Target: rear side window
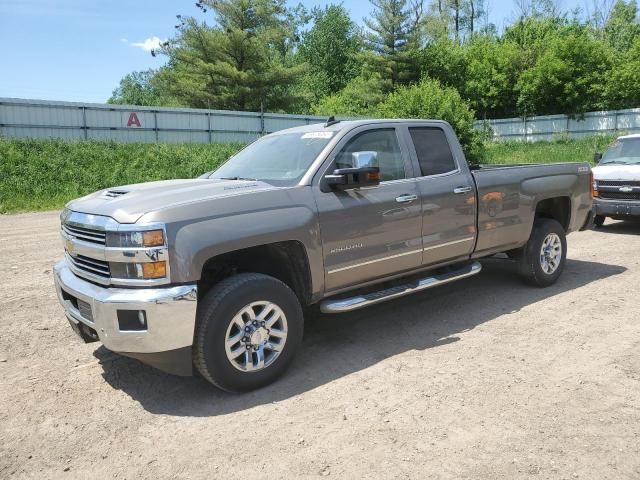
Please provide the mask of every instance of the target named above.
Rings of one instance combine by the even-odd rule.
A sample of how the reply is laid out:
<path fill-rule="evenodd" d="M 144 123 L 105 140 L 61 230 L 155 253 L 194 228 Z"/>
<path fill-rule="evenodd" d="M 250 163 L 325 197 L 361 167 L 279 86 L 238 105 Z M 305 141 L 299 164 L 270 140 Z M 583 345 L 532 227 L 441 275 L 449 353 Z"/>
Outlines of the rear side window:
<path fill-rule="evenodd" d="M 456 169 L 456 167 L 451 150 L 445 135 L 444 131 L 438 128 L 421 127 L 419 128 L 409 128 L 410 133 L 417 155 L 421 171 L 423 176 L 427 176 L 451 172 Z"/>

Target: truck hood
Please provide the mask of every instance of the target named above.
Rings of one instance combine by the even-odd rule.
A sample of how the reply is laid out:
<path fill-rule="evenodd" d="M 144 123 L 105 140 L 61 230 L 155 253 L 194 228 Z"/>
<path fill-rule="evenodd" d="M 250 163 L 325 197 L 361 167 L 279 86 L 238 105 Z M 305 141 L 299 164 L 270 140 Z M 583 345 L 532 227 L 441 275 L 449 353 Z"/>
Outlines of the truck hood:
<path fill-rule="evenodd" d="M 218 198 L 223 198 L 276 188 L 266 183 L 257 181 L 206 179 L 184 179 L 149 182 L 105 189 L 70 202 L 66 207 L 74 211 L 111 217 L 120 223 L 134 223 L 144 214 L 171 206 L 190 203 Z"/>
<path fill-rule="evenodd" d="M 597 166 L 592 169 L 595 179 L 602 180 L 640 181 L 640 165 L 619 165 L 603 165 Z"/>

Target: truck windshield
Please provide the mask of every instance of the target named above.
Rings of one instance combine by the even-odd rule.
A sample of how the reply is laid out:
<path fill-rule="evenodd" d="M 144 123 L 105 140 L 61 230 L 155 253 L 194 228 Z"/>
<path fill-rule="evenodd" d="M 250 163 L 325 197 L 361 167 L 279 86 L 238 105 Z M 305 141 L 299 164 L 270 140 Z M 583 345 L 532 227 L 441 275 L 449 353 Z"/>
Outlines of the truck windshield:
<path fill-rule="evenodd" d="M 615 164 L 640 165 L 640 137 L 634 137 L 632 138 L 624 138 L 616 140 L 609 148 L 604 155 L 599 165 L 610 164 Z"/>
<path fill-rule="evenodd" d="M 299 181 L 322 150 L 328 143 L 335 132 L 320 131 L 318 132 L 304 132 L 269 135 L 259 139 L 242 150 L 217 169 L 209 174 L 207 178 L 220 179 L 244 180 L 246 179 L 263 181 L 278 186 L 293 186 Z"/>

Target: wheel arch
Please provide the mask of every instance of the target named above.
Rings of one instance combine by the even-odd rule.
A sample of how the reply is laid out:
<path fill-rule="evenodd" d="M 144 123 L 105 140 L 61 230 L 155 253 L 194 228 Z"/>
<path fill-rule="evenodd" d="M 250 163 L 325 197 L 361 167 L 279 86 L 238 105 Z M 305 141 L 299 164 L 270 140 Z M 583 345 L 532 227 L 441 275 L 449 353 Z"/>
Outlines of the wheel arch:
<path fill-rule="evenodd" d="M 310 265 L 305 246 L 298 240 L 289 240 L 266 244 L 258 245 L 228 252 L 211 257 L 204 262 L 198 285 L 199 295 L 204 295 L 217 283 L 223 279 L 239 273 L 259 273 L 271 276 L 280 280 L 292 289 L 303 306 L 311 303 L 313 290 Z"/>
<path fill-rule="evenodd" d="M 557 196 L 543 199 L 538 201 L 535 207 L 534 216 L 534 220 L 538 218 L 546 218 L 553 219 L 559 222 L 565 231 L 568 232 L 570 226 L 571 214 L 571 210 L 572 206 L 570 197 L 566 196 Z"/>

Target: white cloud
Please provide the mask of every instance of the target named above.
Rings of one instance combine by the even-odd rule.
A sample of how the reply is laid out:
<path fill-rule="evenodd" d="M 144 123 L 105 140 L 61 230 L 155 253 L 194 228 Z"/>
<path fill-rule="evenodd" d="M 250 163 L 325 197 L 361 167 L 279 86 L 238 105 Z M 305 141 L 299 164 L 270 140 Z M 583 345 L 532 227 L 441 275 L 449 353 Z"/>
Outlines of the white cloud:
<path fill-rule="evenodd" d="M 120 42 L 125 43 L 125 44 L 128 43 L 128 39 L 123 37 L 124 38 L 120 38 Z"/>
<path fill-rule="evenodd" d="M 163 40 L 156 36 L 154 36 L 144 40 L 143 42 L 134 42 L 130 45 L 137 48 L 140 48 L 145 51 L 148 52 L 155 49 L 159 49 L 161 44 Z"/>

